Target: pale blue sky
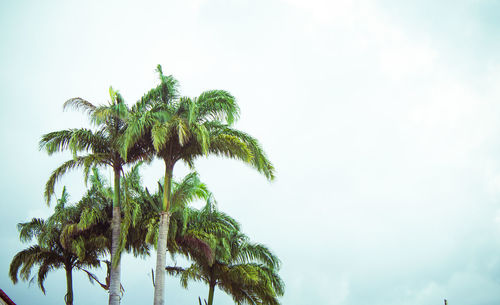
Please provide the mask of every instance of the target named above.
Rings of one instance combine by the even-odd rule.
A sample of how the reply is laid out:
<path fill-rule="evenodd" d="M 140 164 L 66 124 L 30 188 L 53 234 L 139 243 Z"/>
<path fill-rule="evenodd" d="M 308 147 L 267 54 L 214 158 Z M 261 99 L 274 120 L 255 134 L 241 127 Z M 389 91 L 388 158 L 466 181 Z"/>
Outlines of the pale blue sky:
<path fill-rule="evenodd" d="M 220 208 L 241 221 L 245 232 L 255 240 L 269 245 L 283 261 L 282 275 L 287 286 L 282 304 L 393 305 L 441 304 L 446 297 L 451 305 L 492 305 L 500 302 L 500 108 L 500 1 L 465 0 L 461 1 L 283 0 L 257 1 L 190 0 L 184 1 L 3 1 L 0 5 L 0 101 L 0 136 L 4 147 L 0 153 L 2 206 L 0 238 L 5 246 L 0 252 L 0 286 L 19 304 L 56 304 L 64 301 L 63 272 L 56 272 L 47 278 L 47 296 L 43 296 L 36 286 L 21 282 L 13 286 L 6 273 L 14 253 L 27 246 L 18 241 L 15 224 L 36 216 L 49 216 L 51 210 L 43 204 L 43 186 L 51 171 L 68 156 L 49 157 L 38 151 L 37 144 L 42 133 L 87 124 L 80 113 L 61 112 L 63 102 L 78 95 L 96 103 L 106 103 L 108 88 L 112 84 L 131 104 L 156 83 L 155 66 L 160 64 L 180 81 L 182 93 L 194 96 L 207 89 L 226 89 L 236 96 L 243 113 L 237 126 L 260 139 L 277 169 L 277 180 L 272 184 L 238 162 L 210 158 L 196 163 L 201 176 L 218 198 Z M 136 304 L 153 302 L 149 273 L 155 261 L 124 258 L 123 281 L 126 292 L 121 304 Z M 167 284 L 167 304 L 197 304 L 197 297 L 207 295 L 204 285 L 193 285 L 193 290 L 183 290 L 173 278 Z M 91 286 L 83 276 L 76 276 L 76 304 L 106 303 L 107 295 L 97 286 Z M 76 201 L 83 188 L 79 171 L 63 180 Z M 152 186 L 163 170 L 155 165 L 145 171 L 145 182 Z M 233 303 L 218 290 L 215 301 L 221 305 Z M 176 173 L 179 177 L 186 170 L 178 166 Z"/>

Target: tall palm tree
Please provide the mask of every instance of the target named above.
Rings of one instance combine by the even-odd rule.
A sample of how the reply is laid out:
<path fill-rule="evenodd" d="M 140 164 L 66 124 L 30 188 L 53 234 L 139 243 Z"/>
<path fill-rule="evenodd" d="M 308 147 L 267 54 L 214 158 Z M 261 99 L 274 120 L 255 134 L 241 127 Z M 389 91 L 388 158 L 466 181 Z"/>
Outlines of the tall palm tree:
<path fill-rule="evenodd" d="M 172 76 L 165 76 L 159 64 L 157 70 L 160 77 L 160 84 L 148 92 L 134 106 L 128 120 L 128 127 L 125 133 L 125 143 L 122 154 L 127 160 L 128 154 L 126 149 L 131 147 L 140 141 L 154 148 L 154 155 L 162 160 L 165 165 L 165 177 L 157 247 L 156 273 L 154 299 L 154 305 L 164 305 L 166 248 L 170 216 L 172 175 L 175 165 L 180 159 L 193 168 L 195 159 L 201 156 L 217 155 L 241 160 L 249 164 L 271 180 L 274 178 L 274 168 L 266 156 L 257 140 L 245 133 L 230 127 L 239 116 L 239 109 L 233 96 L 224 90 L 213 90 L 204 92 L 196 98 L 178 97 L 177 82 Z"/>
<path fill-rule="evenodd" d="M 83 166 L 86 180 L 90 169 L 94 166 L 110 166 L 114 173 L 114 190 L 112 220 L 112 238 L 111 256 L 112 265 L 110 278 L 109 305 L 118 305 L 120 301 L 120 254 L 124 247 L 124 242 L 120 241 L 121 229 L 120 184 L 120 180 L 124 165 L 134 163 L 140 160 L 147 160 L 152 154 L 146 150 L 150 147 L 138 141 L 127 148 L 127 160 L 121 157 L 123 142 L 122 138 L 127 126 L 122 118 L 127 114 L 128 110 L 121 95 L 110 87 L 110 101 L 108 105 L 96 106 L 81 98 L 74 98 L 67 101 L 64 105 L 64 109 L 73 108 L 82 110 L 88 114 L 92 122 L 97 125 L 98 131 L 93 131 L 85 128 L 64 130 L 53 132 L 43 135 L 40 144 L 40 149 L 44 149 L 50 155 L 59 151 L 70 150 L 73 154 L 73 158 L 65 162 L 53 172 L 47 182 L 45 190 L 45 195 L 48 205 L 54 190 L 55 182 L 69 170 Z"/>
<path fill-rule="evenodd" d="M 35 218 L 28 222 L 19 224 L 18 227 L 21 241 L 28 242 L 35 238 L 37 239 L 37 244 L 19 252 L 15 255 L 10 265 L 9 276 L 14 283 L 18 282 L 18 272 L 22 280 L 27 281 L 30 277 L 31 271 L 34 266 L 39 266 L 37 280 L 41 290 L 45 294 L 44 282 L 48 273 L 54 269 L 64 268 L 66 273 L 66 288 L 65 303 L 68 305 L 73 305 L 73 296 L 72 273 L 73 269 L 78 269 L 90 274 L 86 268 L 91 267 L 98 267 L 100 264 L 99 257 L 104 251 L 105 240 L 101 235 L 92 234 L 64 240 L 61 238 L 65 225 L 78 219 L 81 211 L 73 206 L 66 206 L 68 199 L 68 194 L 63 187 L 63 193 L 56 206 L 54 214 L 46 220 Z"/>
<path fill-rule="evenodd" d="M 181 283 L 186 289 L 189 280 L 204 281 L 209 287 L 208 300 L 207 305 L 213 305 L 215 286 L 229 294 L 237 304 L 266 304 L 275 305 L 279 304 L 277 297 L 283 295 L 284 285 L 277 272 L 279 268 L 279 260 L 268 248 L 260 244 L 250 243 L 247 237 L 239 231 L 239 225 L 227 215 L 213 208 L 205 209 L 198 213 L 198 217 L 191 219 L 188 226 L 196 230 L 212 227 L 212 223 L 220 222 L 225 223 L 233 223 L 232 230 L 222 230 L 212 231 L 208 234 L 214 235 L 216 243 L 212 247 L 212 256 L 205 255 L 206 251 L 202 251 L 190 245 L 183 245 L 183 249 L 180 253 L 189 253 L 193 263 L 188 268 L 172 267 L 166 267 L 167 272 L 172 275 L 180 276 Z"/>

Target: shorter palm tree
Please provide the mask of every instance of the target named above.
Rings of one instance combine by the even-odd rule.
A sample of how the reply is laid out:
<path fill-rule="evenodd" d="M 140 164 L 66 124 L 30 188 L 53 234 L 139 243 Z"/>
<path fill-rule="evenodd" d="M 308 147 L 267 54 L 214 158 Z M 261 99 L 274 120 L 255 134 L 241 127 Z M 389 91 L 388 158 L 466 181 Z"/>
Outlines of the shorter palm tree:
<path fill-rule="evenodd" d="M 168 274 L 180 276 L 181 285 L 187 288 L 188 280 L 202 281 L 209 285 L 208 305 L 213 305 L 215 286 L 229 294 L 237 304 L 268 304 L 275 305 L 279 304 L 277 297 L 284 294 L 284 284 L 277 272 L 280 264 L 278 258 L 266 247 L 260 244 L 251 243 L 245 235 L 239 231 L 239 226 L 236 221 L 227 215 L 216 210 L 215 206 L 208 204 L 205 208 L 197 213 L 197 217 L 192 217 L 188 225 L 188 230 L 203 231 L 212 236 L 211 255 L 206 255 L 207 251 L 202 251 L 190 245 L 182 245 L 183 249 L 178 252 L 182 254 L 189 253 L 189 258 L 194 261 L 188 268 L 172 267 L 165 268 Z M 207 231 L 208 228 L 220 228 L 213 230 Z M 230 224 L 230 226 L 224 225 L 220 224 Z"/>
<path fill-rule="evenodd" d="M 109 182 L 104 178 L 97 168 L 94 167 L 90 176 L 90 187 L 85 196 L 76 205 L 80 216 L 71 223 L 67 223 L 61 236 L 61 240 L 72 239 L 81 236 L 85 237 L 91 234 L 101 235 L 105 241 L 105 253 L 110 255 L 112 247 L 112 224 L 113 202 L 115 193 Z M 121 229 L 120 242 L 123 246 L 124 250 L 131 252 L 136 256 L 144 256 L 149 255 L 149 251 L 150 245 L 136 233 L 141 232 L 142 228 L 137 227 L 137 221 L 141 213 L 140 199 L 144 189 L 142 185 L 139 170 L 141 163 L 136 163 L 129 171 L 124 174 L 121 180 L 120 193 L 120 201 L 122 202 L 121 217 Z M 101 282 L 95 275 L 86 271 L 90 279 L 96 281 L 104 289 L 109 291 L 111 282 L 111 271 L 112 269 L 111 258 L 105 261 L 107 269 L 107 274 L 105 282 Z M 125 289 L 120 284 L 122 295 Z"/>
<path fill-rule="evenodd" d="M 28 222 L 19 224 L 18 227 L 21 241 L 28 242 L 35 238 L 37 239 L 37 244 L 19 252 L 14 257 L 10 265 L 9 276 L 14 283 L 18 283 L 18 273 L 23 281 L 30 280 L 32 267 L 38 266 L 38 272 L 37 281 L 41 291 L 45 294 L 44 282 L 49 272 L 60 268 L 64 268 L 66 275 L 66 294 L 64 298 L 67 305 L 73 305 L 73 294 L 72 273 L 73 269 L 82 270 L 90 274 L 86 268 L 99 267 L 100 265 L 99 256 L 104 252 L 106 240 L 103 236 L 94 234 L 90 232 L 85 236 L 81 235 L 77 237 L 63 239 L 63 230 L 68 223 L 75 222 L 80 216 L 80 212 L 78 208 L 74 206 L 66 206 L 69 196 L 64 187 L 62 195 L 55 208 L 54 214 L 46 220 L 35 218 Z"/>
<path fill-rule="evenodd" d="M 171 194 L 172 202 L 169 211 L 171 215 L 169 223 L 168 246 L 168 251 L 174 253 L 181 250 L 181 244 L 187 243 L 191 243 L 195 244 L 199 247 L 209 249 L 209 247 L 200 236 L 204 232 L 187 231 L 186 222 L 192 210 L 188 205 L 191 202 L 198 199 L 203 200 L 208 200 L 211 195 L 206 186 L 200 179 L 196 172 L 191 172 L 185 176 L 182 180 L 172 182 Z M 129 238 L 132 244 L 136 244 L 138 239 L 146 242 L 142 249 L 144 254 L 149 254 L 149 245 L 157 246 L 160 222 L 160 218 L 159 214 L 162 209 L 164 185 L 163 179 L 158 182 L 158 188 L 156 192 L 151 194 L 147 188 L 136 191 L 142 191 L 138 200 L 140 205 L 135 226 L 130 229 Z"/>

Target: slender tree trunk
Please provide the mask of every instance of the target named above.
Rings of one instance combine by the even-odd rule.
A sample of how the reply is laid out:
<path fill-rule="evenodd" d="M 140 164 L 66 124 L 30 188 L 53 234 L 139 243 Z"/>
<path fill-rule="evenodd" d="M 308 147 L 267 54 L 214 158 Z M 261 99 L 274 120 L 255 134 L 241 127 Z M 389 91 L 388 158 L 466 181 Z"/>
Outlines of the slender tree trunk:
<path fill-rule="evenodd" d="M 65 301 L 66 305 L 72 305 L 73 303 L 73 295 L 72 276 L 72 267 L 68 265 L 65 266 L 66 273 L 67 289 L 67 293 L 65 297 Z"/>
<path fill-rule="evenodd" d="M 209 287 L 208 304 L 208 305 L 212 305 L 213 303 L 214 294 L 215 288 L 216 283 L 213 280 L 211 283 L 210 281 Z"/>
<path fill-rule="evenodd" d="M 166 254 L 167 238 L 168 234 L 169 220 L 170 216 L 168 212 L 161 212 L 160 217 L 159 233 L 158 237 L 157 246 L 157 256 L 156 267 L 154 297 L 154 305 L 163 305 L 165 301 L 164 302 L 165 286 L 165 276 Z"/>
<path fill-rule="evenodd" d="M 109 305 L 120 305 L 120 275 L 121 271 L 120 262 L 120 257 L 117 257 L 120 242 L 121 220 L 120 197 L 120 169 L 114 169 L 114 193 L 113 204 L 112 227 L 112 233 L 111 240 L 112 238 L 111 259 L 110 284 L 109 289 Z"/>
<path fill-rule="evenodd" d="M 160 215 L 159 231 L 157 243 L 157 251 L 156 272 L 155 276 L 154 299 L 154 305 L 164 305 L 165 285 L 165 271 L 166 259 L 167 239 L 169 227 L 170 213 L 169 209 L 170 207 L 170 196 L 173 167 L 166 163 L 166 168 L 163 192 L 163 198 L 162 211 Z"/>

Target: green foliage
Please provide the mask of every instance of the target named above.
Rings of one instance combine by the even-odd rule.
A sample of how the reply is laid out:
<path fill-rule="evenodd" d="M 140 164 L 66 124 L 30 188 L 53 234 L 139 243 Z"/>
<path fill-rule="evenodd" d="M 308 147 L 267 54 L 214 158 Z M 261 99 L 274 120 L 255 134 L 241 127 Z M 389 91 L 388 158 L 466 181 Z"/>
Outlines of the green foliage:
<path fill-rule="evenodd" d="M 264 246 L 250 243 L 244 235 L 239 234 L 239 224 L 232 218 L 217 211 L 213 198 L 196 173 L 191 173 L 178 183 L 172 180 L 174 165 L 180 160 L 192 168 L 197 157 L 213 155 L 240 160 L 250 165 L 270 180 L 274 180 L 274 169 L 257 139 L 232 127 L 241 114 L 234 97 L 225 90 L 209 90 L 193 98 L 179 96 L 177 80 L 173 76 L 164 74 L 162 68 L 158 65 L 159 84 L 141 97 L 142 98 L 129 109 L 119 91 L 109 88 L 110 101 L 105 105 L 95 105 L 81 98 L 69 99 L 64 105 L 64 109 L 80 110 L 88 116 L 95 129 L 70 129 L 53 132 L 43 135 L 38 145 L 50 155 L 64 151 L 72 152 L 72 158 L 53 171 L 45 185 L 45 199 L 49 205 L 57 181 L 70 170 L 82 167 L 86 183 L 90 180 L 90 189 L 75 206 L 67 206 L 68 196 L 65 189 L 55 208 L 54 216 L 46 221 L 36 219 L 19 227 L 21 240 L 28 241 L 35 237 L 41 249 L 57 241 L 63 249 L 75 257 L 75 261 L 98 260 L 98 255 L 112 252 L 111 270 L 119 264 L 121 252 L 128 251 L 140 256 L 149 255 L 150 246 L 158 244 L 159 214 L 165 215 L 161 230 L 167 230 L 168 252 L 184 255 L 198 263 L 190 269 L 178 271 L 185 286 L 190 279 L 206 281 L 206 268 L 226 268 L 227 280 L 218 279 L 217 285 L 232 294 L 236 302 L 271 303 L 280 292 L 280 279 L 274 272 L 280 267 L 277 258 Z M 165 179 L 158 183 L 159 189 L 152 194 L 141 186 L 139 167 L 142 162 L 149 162 L 158 157 L 165 162 Z M 22 277 L 33 267 L 34 258 L 23 260 L 29 254 L 22 254 L 13 265 L 16 272 L 23 264 Z M 115 174 L 113 188 L 96 170 L 101 166 L 110 166 Z M 197 199 L 207 200 L 207 205 L 200 211 L 189 208 L 188 203 Z M 46 275 L 55 265 L 41 265 L 39 275 L 42 285 Z M 90 279 L 97 280 L 95 276 L 78 265 L 73 265 L 87 273 Z M 46 225 L 59 226 L 57 230 L 46 230 Z M 116 230 L 119 224 L 120 231 L 110 230 L 111 222 Z M 123 169 L 132 165 L 130 171 L 125 174 Z M 161 247 L 165 247 L 165 239 L 161 239 Z M 163 272 L 157 272 L 157 276 L 163 276 Z M 166 254 L 159 251 L 159 257 Z M 214 299 L 209 297 L 210 305 Z"/>
<path fill-rule="evenodd" d="M 34 267 L 38 265 L 37 281 L 41 290 L 45 293 L 44 281 L 50 271 L 61 268 L 68 270 L 75 268 L 83 269 L 87 267 L 97 267 L 101 264 L 98 258 L 104 252 L 100 238 L 101 237 L 91 234 L 85 238 L 82 235 L 75 238 L 63 238 L 63 233 L 65 226 L 73 222 L 77 221 L 80 216 L 81 210 L 74 206 L 67 206 L 69 196 L 64 187 L 61 197 L 58 201 L 53 214 L 46 220 L 35 218 L 28 222 L 18 224 L 21 242 L 29 242 L 36 238 L 36 244 L 29 247 L 17 253 L 10 264 L 9 275 L 13 283 L 17 283 L 19 278 L 24 281 L 30 280 L 31 272 Z"/>
<path fill-rule="evenodd" d="M 174 251 L 179 248 L 178 243 L 183 238 L 183 242 L 187 242 L 188 238 L 186 234 L 186 223 L 190 216 L 191 210 L 188 206 L 189 203 L 196 199 L 207 200 L 212 196 L 205 184 L 201 182 L 197 173 L 193 172 L 188 174 L 181 180 L 172 182 L 171 194 L 172 202 L 169 211 L 171 215 L 169 224 L 168 247 L 169 251 Z M 147 244 L 156 246 L 158 236 L 159 224 L 159 214 L 162 210 L 163 190 L 163 181 L 158 181 L 158 188 L 155 193 L 151 194 L 147 188 L 140 188 L 136 189 L 136 193 L 139 197 L 136 201 L 138 207 L 135 226 L 130 229 L 129 235 L 133 235 L 132 239 L 141 240 L 145 240 Z M 191 239 L 195 239 L 195 236 L 190 236 Z"/>
<path fill-rule="evenodd" d="M 64 105 L 64 109 L 74 109 L 84 111 L 98 128 L 94 131 L 89 129 L 70 129 L 53 132 L 43 135 L 39 143 L 39 147 L 50 155 L 67 150 L 73 154 L 73 158 L 65 162 L 53 172 L 46 183 L 45 194 L 47 204 L 49 204 L 54 191 L 55 183 L 69 170 L 77 168 L 83 168 L 86 182 L 92 167 L 99 166 L 109 166 L 121 173 L 123 166 L 143 160 L 149 162 L 151 158 L 147 145 L 143 145 L 140 141 L 126 150 L 130 160 L 126 161 L 119 154 L 123 146 L 124 141 L 123 134 L 127 127 L 125 120 L 129 115 L 129 110 L 118 92 L 110 88 L 110 95 L 111 101 L 106 105 L 96 106 L 87 101 L 80 98 L 74 98 L 67 101 Z"/>
<path fill-rule="evenodd" d="M 191 167 L 196 158 L 212 154 L 241 160 L 249 164 L 270 179 L 274 179 L 274 168 L 266 156 L 257 140 L 245 133 L 230 127 L 238 119 L 240 110 L 233 96 L 228 92 L 221 90 L 212 90 L 204 92 L 196 98 L 178 97 L 177 82 L 172 76 L 165 76 L 162 71 L 161 66 L 157 67 L 161 83 L 145 95 L 132 107 L 127 120 L 128 126 L 124 134 L 124 145 L 121 152 L 124 158 L 129 159 L 129 149 L 139 141 L 153 149 L 156 155 L 165 161 L 167 166 L 173 167 L 178 160 L 182 160 Z"/>
<path fill-rule="evenodd" d="M 216 209 L 214 203 L 208 202 L 202 210 L 190 210 L 191 215 L 187 222 L 187 232 L 205 232 L 205 239 L 210 247 L 209 252 L 195 244 L 180 244 L 177 252 L 193 260 L 193 264 L 186 269 L 178 267 L 167 267 L 166 272 L 171 275 L 180 276 L 181 285 L 186 288 L 190 280 L 206 282 L 210 287 L 209 304 L 213 303 L 213 290 L 216 286 L 233 297 L 234 301 L 238 304 L 279 304 L 277 297 L 284 294 L 284 284 L 277 272 L 280 266 L 280 261 L 268 248 L 263 245 L 250 242 L 247 236 L 240 232 L 239 224 L 232 218 Z"/>

